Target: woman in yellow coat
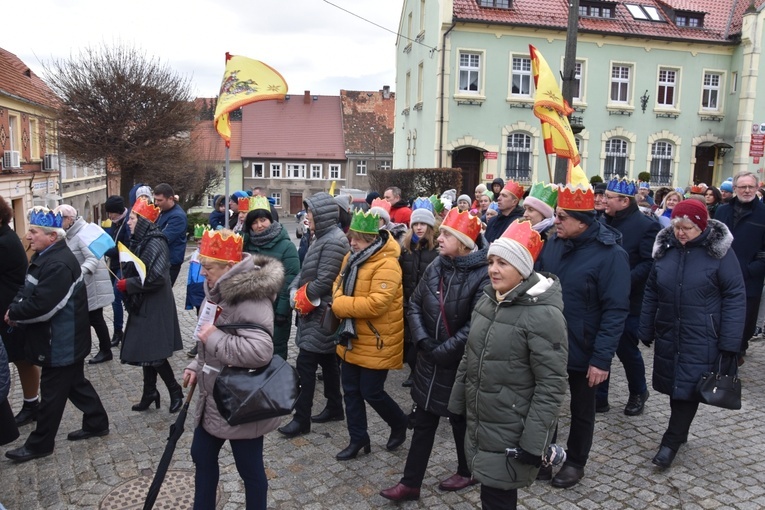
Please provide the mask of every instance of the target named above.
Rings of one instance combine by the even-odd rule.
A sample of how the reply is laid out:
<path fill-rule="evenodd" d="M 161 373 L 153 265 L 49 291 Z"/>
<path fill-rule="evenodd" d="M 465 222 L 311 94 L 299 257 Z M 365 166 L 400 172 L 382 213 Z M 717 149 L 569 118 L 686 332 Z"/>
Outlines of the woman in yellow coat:
<path fill-rule="evenodd" d="M 350 445 L 336 455 L 337 460 L 347 460 L 355 458 L 360 450 L 370 452 L 370 439 L 367 431 L 366 402 L 391 426 L 391 433 L 385 448 L 392 450 L 398 448 L 406 439 L 407 418 L 398 404 L 385 392 L 384 385 L 389 369 L 401 369 L 403 362 L 403 297 L 401 269 L 398 261 L 400 246 L 386 230 L 378 230 L 379 219 L 377 215 L 358 212 L 353 217 L 348 235 L 352 251 L 345 257 L 342 270 L 334 284 L 332 310 L 341 321 L 338 331 L 339 341 L 336 354 L 342 359 L 341 376 L 350 441 Z"/>

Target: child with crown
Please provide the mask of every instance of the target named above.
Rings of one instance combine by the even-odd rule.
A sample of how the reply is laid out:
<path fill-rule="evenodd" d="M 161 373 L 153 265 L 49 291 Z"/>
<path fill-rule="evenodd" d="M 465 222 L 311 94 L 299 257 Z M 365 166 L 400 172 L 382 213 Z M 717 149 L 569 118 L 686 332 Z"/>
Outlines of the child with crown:
<path fill-rule="evenodd" d="M 230 443 L 238 471 L 244 483 L 247 508 L 266 508 L 268 484 L 263 462 L 263 436 L 279 427 L 280 417 L 231 426 L 221 416 L 213 396 L 216 377 L 222 367 L 227 365 L 255 369 L 269 364 L 273 356 L 273 346 L 271 335 L 274 325 L 274 300 L 283 287 L 284 269 L 280 261 L 270 257 L 242 252 L 243 238 L 229 230 L 204 231 L 200 247 L 200 262 L 206 281 L 205 287 L 206 299 L 201 317 L 205 316 L 204 309 L 215 310 L 211 322 L 201 321 L 198 327 L 199 354 L 184 371 L 184 385 L 195 382 L 199 387 L 199 399 L 196 407 L 194 436 L 190 452 L 196 468 L 194 508 L 215 508 L 219 471 L 219 452 L 226 440 Z M 258 328 L 225 328 L 226 324 L 237 325 L 255 324 Z"/>

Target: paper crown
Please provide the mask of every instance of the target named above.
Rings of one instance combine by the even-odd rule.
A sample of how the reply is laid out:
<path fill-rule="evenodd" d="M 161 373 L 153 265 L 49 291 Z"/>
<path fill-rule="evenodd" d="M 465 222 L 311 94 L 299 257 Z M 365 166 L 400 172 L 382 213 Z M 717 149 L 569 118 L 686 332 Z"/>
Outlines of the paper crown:
<path fill-rule="evenodd" d="M 349 229 L 353 231 L 366 234 L 379 234 L 379 222 L 380 216 L 376 214 L 357 210 L 354 214 Z"/>
<path fill-rule="evenodd" d="M 462 212 L 455 208 L 451 208 L 442 222 L 441 227 L 449 228 L 455 230 L 464 234 L 474 241 L 477 239 L 481 231 L 482 225 L 480 219 L 476 216 L 471 215 L 467 210 Z"/>
<path fill-rule="evenodd" d="M 151 204 L 147 201 L 145 197 L 139 197 L 135 202 L 132 208 L 132 212 L 143 217 L 153 223 L 155 223 L 159 216 L 161 211 L 158 207 Z"/>
<path fill-rule="evenodd" d="M 43 207 L 36 207 L 29 210 L 28 217 L 30 225 L 51 228 L 63 228 L 63 216 L 59 213 L 53 213 L 53 211 Z"/>
<path fill-rule="evenodd" d="M 594 211 L 594 193 L 592 187 L 582 188 L 581 186 L 573 187 L 570 183 L 564 187 L 560 185 L 558 196 L 558 205 L 561 209 L 577 211 Z"/>
<path fill-rule="evenodd" d="M 694 186 L 691 186 L 690 191 L 691 194 L 703 194 L 704 190 L 701 186 L 696 185 L 692 185 Z"/>
<path fill-rule="evenodd" d="M 226 236 L 220 231 L 212 231 L 208 230 L 203 233 L 199 250 L 201 255 L 216 260 L 226 262 L 232 261 L 237 262 L 242 261 L 243 238 L 237 234 L 231 234 Z"/>
<path fill-rule="evenodd" d="M 439 214 L 443 212 L 445 208 L 443 201 L 437 196 L 433 195 L 429 197 L 429 200 L 433 206 L 433 208 L 434 212 Z"/>
<path fill-rule="evenodd" d="M 198 239 L 201 238 L 204 232 L 211 229 L 212 228 L 208 225 L 204 224 L 195 224 L 194 227 L 194 237 Z"/>
<path fill-rule="evenodd" d="M 541 201 L 553 209 L 555 208 L 558 195 L 558 188 L 554 185 L 550 184 L 546 185 L 541 182 L 539 182 L 533 185 L 529 193 L 529 197 L 535 198 Z"/>
<path fill-rule="evenodd" d="M 617 177 L 613 177 L 607 184 L 607 191 L 618 194 L 626 196 L 635 196 L 637 192 L 637 184 L 633 181 L 629 181 L 625 179 L 620 179 Z"/>
<path fill-rule="evenodd" d="M 270 212 L 270 205 L 266 197 L 262 196 L 257 196 L 251 197 L 238 197 L 238 208 L 239 212 L 247 212 L 259 209 L 262 209 Z"/>
<path fill-rule="evenodd" d="M 294 297 L 294 308 L 302 315 L 307 315 L 317 307 L 320 303 L 320 298 L 316 298 L 313 302 L 308 299 L 307 290 L 308 283 L 306 283 L 297 290 Z"/>
<path fill-rule="evenodd" d="M 503 189 L 508 191 L 513 194 L 516 198 L 521 199 L 524 194 L 524 187 L 512 180 L 509 180 L 505 185 Z"/>
<path fill-rule="evenodd" d="M 434 212 L 434 206 L 428 198 L 422 197 L 418 197 L 414 202 L 412 208 L 413 211 L 419 209 L 426 209 L 430 211 L 430 212 Z"/>
<path fill-rule="evenodd" d="M 370 208 L 378 207 L 384 210 L 389 213 L 390 213 L 391 208 L 391 204 L 386 200 L 378 198 L 375 198 L 371 203 Z"/>
<path fill-rule="evenodd" d="M 646 188 L 650 189 L 650 183 L 646 181 L 640 181 L 639 184 L 639 188 Z"/>
<path fill-rule="evenodd" d="M 512 240 L 523 246 L 529 253 L 535 262 L 540 253 L 544 243 L 539 233 L 532 228 L 531 222 L 523 220 L 514 220 L 501 236 L 503 238 Z"/>

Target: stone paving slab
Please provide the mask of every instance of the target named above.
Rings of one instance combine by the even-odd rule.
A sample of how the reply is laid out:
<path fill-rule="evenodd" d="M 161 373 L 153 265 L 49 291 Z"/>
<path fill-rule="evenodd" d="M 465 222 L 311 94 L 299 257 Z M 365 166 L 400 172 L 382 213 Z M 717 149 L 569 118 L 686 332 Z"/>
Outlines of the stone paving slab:
<path fill-rule="evenodd" d="M 729 411 L 702 406 L 693 424 L 688 443 L 680 450 L 672 468 L 663 472 L 650 463 L 669 418 L 669 397 L 652 392 L 643 416 L 627 417 L 621 411 L 628 395 L 623 370 L 615 359 L 611 389 L 611 412 L 598 415 L 594 445 L 584 480 L 572 489 L 553 489 L 548 482 L 538 482 L 519 492 L 519 509 L 681 509 L 688 510 L 725 509 L 765 509 L 765 459 L 760 448 L 765 414 L 765 391 L 762 374 L 765 367 L 765 342 L 752 342 L 747 360 L 740 371 L 743 382 L 743 410 Z M 164 450 L 168 431 L 176 416 L 167 413 L 168 391 L 160 383 L 161 407 L 141 413 L 130 411 L 131 405 L 139 400 L 142 386 L 140 369 L 114 361 L 85 368 L 86 376 L 93 382 L 109 413 L 112 433 L 105 437 L 76 442 L 66 441 L 66 433 L 80 428 L 81 413 L 68 403 L 52 456 L 17 465 L 4 457 L 0 458 L 0 501 L 7 509 L 98 509 L 112 492 L 137 477 L 152 475 Z M 371 408 L 368 412 L 372 453 L 347 462 L 337 462 L 333 456 L 349 443 L 344 422 L 314 424 L 311 434 L 288 440 L 276 432 L 266 435 L 264 456 L 269 482 L 269 508 L 291 510 L 393 508 L 468 509 L 481 507 L 478 486 L 453 494 L 437 490 L 438 481 L 451 475 L 457 467 L 450 427 L 444 422 L 440 426 L 419 501 L 395 505 L 378 495 L 379 490 L 395 484 L 401 476 L 410 441 L 393 453 L 384 449 L 390 430 Z M 243 489 L 229 446 L 221 450 L 220 510 L 244 509 Z M 186 348 L 190 348 L 196 319 L 194 312 L 184 311 L 186 264 L 174 289 Z M 412 406 L 409 391 L 401 386 L 409 368 L 390 372 L 386 388 L 406 412 Z M 190 453 L 192 418 L 180 440 L 170 470 L 193 470 Z M 189 359 L 180 351 L 170 359 L 179 379 Z M 567 400 L 560 420 L 561 438 L 565 440 L 570 419 Z M 27 425 L 21 429 L 21 437 L 1 451 L 21 446 L 34 425 Z M 11 406 L 18 411 L 22 401 L 20 389 L 16 384 L 11 393 Z M 323 409 L 322 383 L 317 384 L 314 413 Z M 648 373 L 652 366 L 651 352 L 643 347 Z M 292 342 L 288 361 L 294 363 L 298 351 Z"/>

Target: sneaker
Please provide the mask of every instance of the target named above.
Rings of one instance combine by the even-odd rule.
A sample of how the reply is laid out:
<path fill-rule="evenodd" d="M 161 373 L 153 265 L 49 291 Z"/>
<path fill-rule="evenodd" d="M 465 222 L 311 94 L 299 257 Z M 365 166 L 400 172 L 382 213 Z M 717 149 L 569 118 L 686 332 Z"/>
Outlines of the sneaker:
<path fill-rule="evenodd" d="M 193 348 L 186 352 L 186 353 L 189 358 L 193 358 L 197 356 L 198 352 L 198 346 L 195 344 Z"/>

